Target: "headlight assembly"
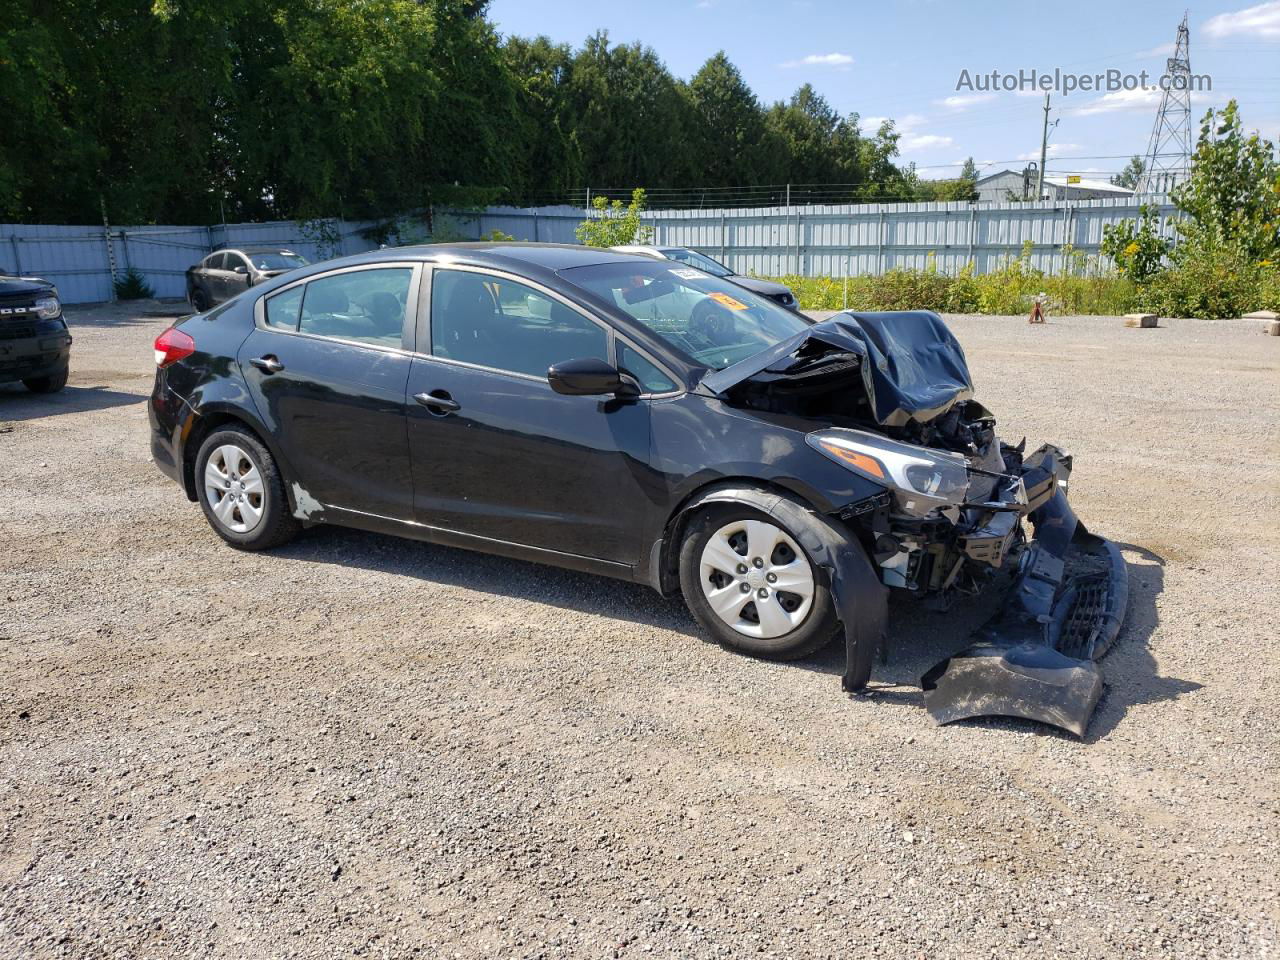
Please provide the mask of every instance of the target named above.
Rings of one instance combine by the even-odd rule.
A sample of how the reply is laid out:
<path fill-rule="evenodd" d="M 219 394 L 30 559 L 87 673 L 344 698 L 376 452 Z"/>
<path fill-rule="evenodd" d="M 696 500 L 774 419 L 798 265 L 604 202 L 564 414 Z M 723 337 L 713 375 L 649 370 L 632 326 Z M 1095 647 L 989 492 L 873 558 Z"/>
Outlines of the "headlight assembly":
<path fill-rule="evenodd" d="M 911 515 L 924 516 L 939 507 L 958 506 L 965 501 L 968 488 L 967 460 L 961 455 L 894 441 L 875 434 L 845 428 L 830 428 L 807 434 L 807 442 L 824 455 L 864 476 L 893 490 L 899 509 Z"/>
<path fill-rule="evenodd" d="M 60 315 L 60 303 L 57 297 L 51 296 L 47 296 L 39 299 L 35 302 L 34 306 L 36 314 L 39 319 L 53 319 Z"/>

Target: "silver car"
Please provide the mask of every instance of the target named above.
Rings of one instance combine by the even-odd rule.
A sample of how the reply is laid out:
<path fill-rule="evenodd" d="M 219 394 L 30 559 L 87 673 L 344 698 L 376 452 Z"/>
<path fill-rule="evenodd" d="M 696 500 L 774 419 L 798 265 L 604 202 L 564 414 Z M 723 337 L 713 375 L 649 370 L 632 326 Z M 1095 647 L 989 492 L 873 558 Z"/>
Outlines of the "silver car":
<path fill-rule="evenodd" d="M 308 265 L 309 261 L 291 250 L 281 246 L 262 246 L 219 250 L 209 254 L 186 271 L 187 298 L 195 311 L 202 312 L 237 295 L 252 286 L 277 275 Z"/>
<path fill-rule="evenodd" d="M 697 251 L 682 247 L 643 245 L 621 245 L 613 247 L 615 251 L 642 255 L 685 263 L 713 276 L 724 279 L 756 294 L 767 298 L 792 311 L 799 312 L 799 304 L 792 291 L 784 285 L 773 281 L 737 274 L 725 265 Z"/>

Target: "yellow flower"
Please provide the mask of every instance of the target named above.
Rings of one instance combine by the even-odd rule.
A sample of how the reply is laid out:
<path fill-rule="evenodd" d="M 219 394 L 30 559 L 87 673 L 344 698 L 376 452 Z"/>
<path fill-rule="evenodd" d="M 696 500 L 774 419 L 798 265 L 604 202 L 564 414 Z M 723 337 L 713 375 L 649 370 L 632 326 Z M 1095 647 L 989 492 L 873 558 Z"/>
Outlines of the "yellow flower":
<path fill-rule="evenodd" d="M 1124 250 L 1125 255 L 1131 256 L 1139 251 L 1139 246 L 1136 241 L 1130 243 Z"/>

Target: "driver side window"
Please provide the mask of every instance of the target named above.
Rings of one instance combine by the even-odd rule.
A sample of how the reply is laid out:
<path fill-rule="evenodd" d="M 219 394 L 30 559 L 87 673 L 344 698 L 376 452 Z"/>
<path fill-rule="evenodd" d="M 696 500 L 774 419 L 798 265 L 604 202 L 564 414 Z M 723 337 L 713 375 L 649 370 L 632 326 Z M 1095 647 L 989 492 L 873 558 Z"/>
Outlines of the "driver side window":
<path fill-rule="evenodd" d="M 431 351 L 434 356 L 544 379 L 550 366 L 567 360 L 593 358 L 609 360 L 609 344 L 607 330 L 571 308 L 526 285 L 497 276 L 475 272 L 437 269 L 433 274 L 431 296 Z"/>

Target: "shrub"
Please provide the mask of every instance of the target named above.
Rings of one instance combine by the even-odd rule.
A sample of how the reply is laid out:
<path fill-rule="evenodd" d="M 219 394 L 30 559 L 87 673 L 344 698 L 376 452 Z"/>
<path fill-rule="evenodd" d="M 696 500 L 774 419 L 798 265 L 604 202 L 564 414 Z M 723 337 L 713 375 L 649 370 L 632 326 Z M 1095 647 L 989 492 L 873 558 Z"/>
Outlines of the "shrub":
<path fill-rule="evenodd" d="M 641 215 L 646 205 L 646 195 L 643 189 L 638 188 L 633 191 L 631 200 L 625 207 L 621 200 L 608 201 L 603 195 L 593 198 L 592 207 L 599 216 L 587 219 L 576 228 L 576 235 L 579 242 L 587 246 L 605 248 L 617 245 L 647 243 L 653 233 L 653 228 L 641 223 Z"/>
<path fill-rule="evenodd" d="M 124 300 L 153 299 L 155 295 L 154 290 L 142 274 L 136 267 L 130 266 L 123 274 L 114 280 L 113 285 L 117 299 Z"/>
<path fill-rule="evenodd" d="M 1255 309 L 1264 298 L 1264 268 L 1248 262 L 1234 249 L 1219 248 L 1200 251 L 1197 255 L 1181 258 L 1178 264 L 1155 275 L 1139 291 L 1139 302 L 1142 308 L 1164 316 L 1210 318 L 1235 317 Z"/>

